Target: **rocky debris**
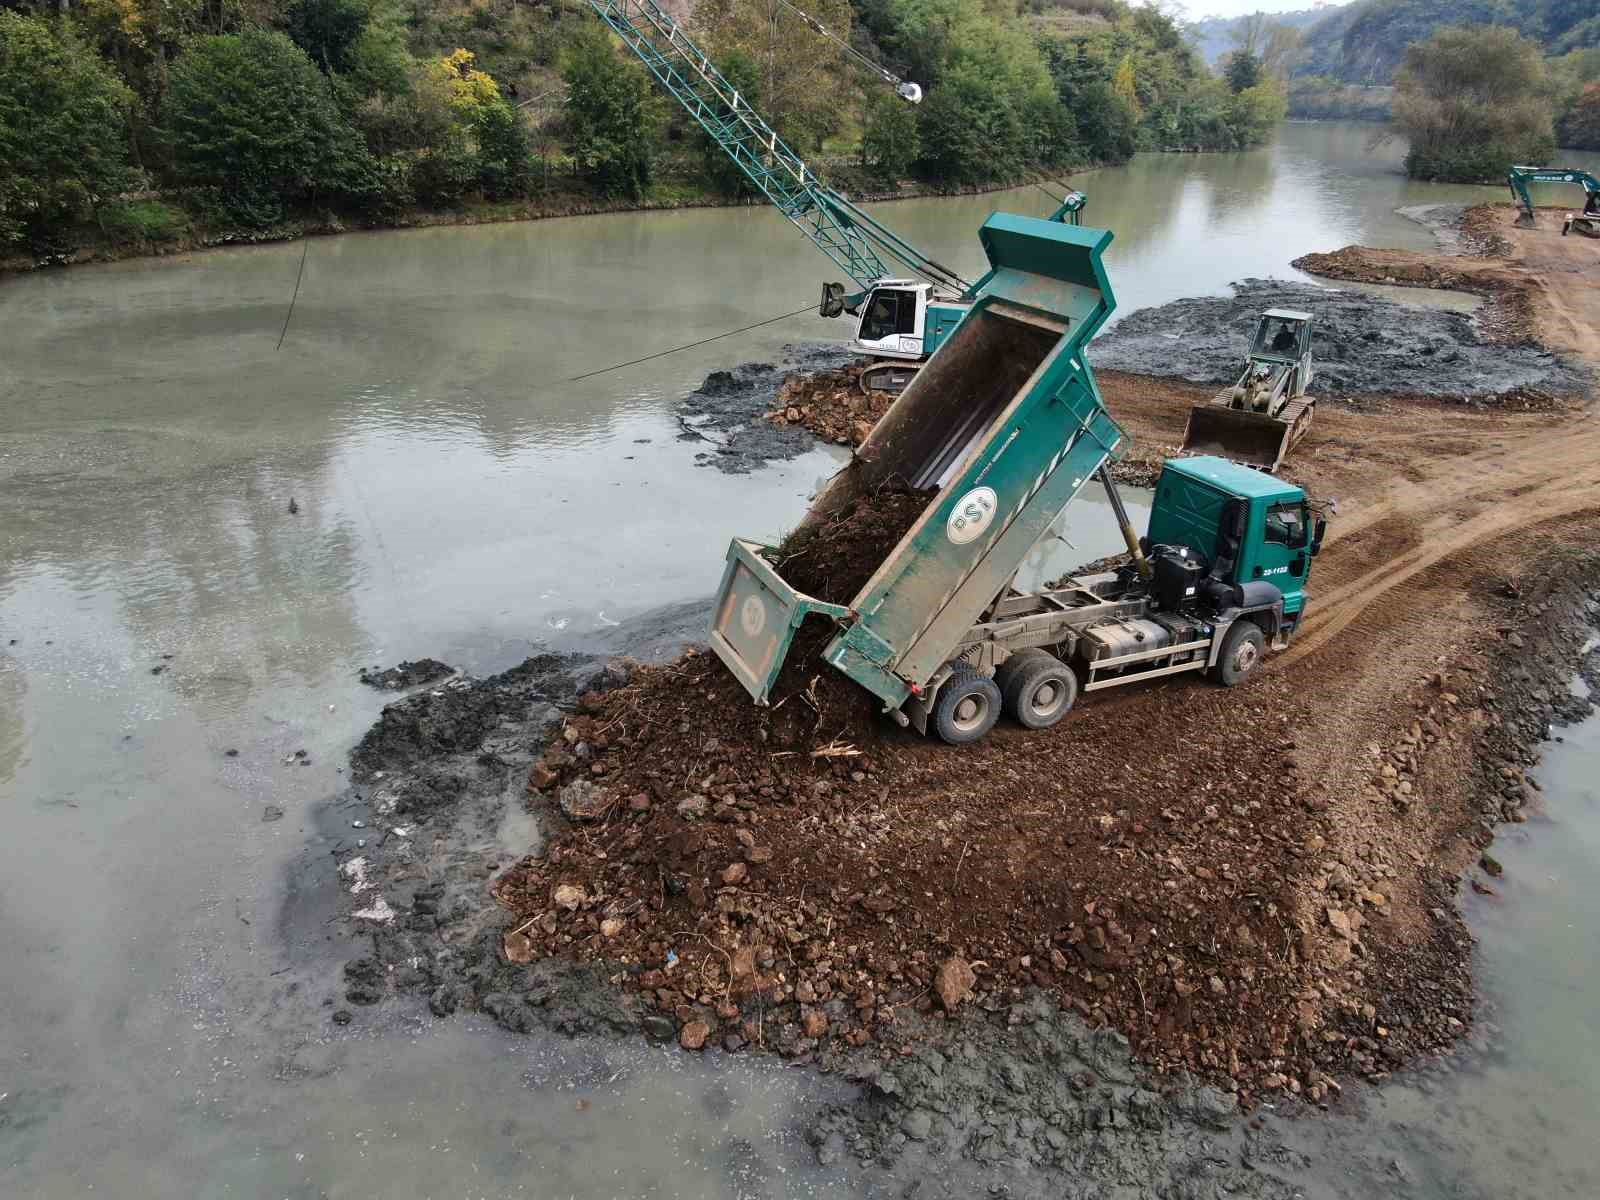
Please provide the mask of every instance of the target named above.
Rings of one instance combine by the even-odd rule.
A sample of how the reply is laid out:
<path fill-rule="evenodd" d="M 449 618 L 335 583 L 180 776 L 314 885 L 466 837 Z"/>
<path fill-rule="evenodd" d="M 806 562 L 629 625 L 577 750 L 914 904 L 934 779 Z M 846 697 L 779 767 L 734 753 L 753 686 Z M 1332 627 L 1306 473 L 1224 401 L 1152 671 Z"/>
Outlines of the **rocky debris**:
<path fill-rule="evenodd" d="M 1524 338 L 1509 338 L 1484 323 L 1493 319 L 1391 301 L 1357 289 L 1338 289 L 1278 280 L 1247 279 L 1233 284 L 1234 295 L 1180 300 L 1127 314 L 1091 345 L 1090 358 L 1097 369 L 1175 376 L 1196 383 L 1231 385 L 1242 370 L 1262 311 L 1282 307 L 1313 312 L 1314 396 L 1338 399 L 1351 396 L 1392 395 L 1462 398 L 1498 397 L 1519 404 L 1552 405 L 1557 398 L 1588 394 L 1589 373 Z M 1439 268 L 1419 278 L 1373 277 L 1375 272 L 1361 270 L 1357 261 L 1372 253 L 1352 246 L 1332 254 L 1312 254 L 1296 260 L 1294 266 L 1312 273 L 1361 281 L 1482 291 L 1483 286 Z"/>
<path fill-rule="evenodd" d="M 358 676 L 361 683 L 380 690 L 389 691 L 401 691 L 430 684 L 455 674 L 455 669 L 446 664 L 430 658 L 425 658 L 413 661 L 404 661 L 395 666 L 384 669 L 374 667 L 361 669 Z"/>
<path fill-rule="evenodd" d="M 579 778 L 560 788 L 557 795 L 560 811 L 570 820 L 580 822 L 601 820 L 616 802 L 615 796 L 587 779 Z M 545 770 L 547 775 L 553 775 L 542 763 L 539 768 Z"/>
<path fill-rule="evenodd" d="M 977 978 L 968 962 L 958 957 L 952 956 L 941 965 L 934 979 L 934 989 L 946 1012 L 953 1012 L 971 993 Z"/>
<path fill-rule="evenodd" d="M 701 1050 L 705 1045 L 711 1033 L 711 1027 L 706 1021 L 694 1020 L 685 1023 L 679 1031 L 679 1043 L 685 1050 L 694 1051 Z"/>

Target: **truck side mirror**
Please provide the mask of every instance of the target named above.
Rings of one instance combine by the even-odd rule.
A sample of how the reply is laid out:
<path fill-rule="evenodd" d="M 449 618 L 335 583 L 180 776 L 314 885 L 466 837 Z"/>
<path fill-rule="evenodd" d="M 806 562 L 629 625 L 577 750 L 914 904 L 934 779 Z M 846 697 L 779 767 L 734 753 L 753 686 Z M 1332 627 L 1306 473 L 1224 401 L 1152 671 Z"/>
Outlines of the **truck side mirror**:
<path fill-rule="evenodd" d="M 1313 537 L 1310 549 L 1310 553 L 1313 557 L 1319 553 L 1326 532 L 1327 522 L 1326 517 L 1319 516 L 1315 518 L 1313 529 Z"/>

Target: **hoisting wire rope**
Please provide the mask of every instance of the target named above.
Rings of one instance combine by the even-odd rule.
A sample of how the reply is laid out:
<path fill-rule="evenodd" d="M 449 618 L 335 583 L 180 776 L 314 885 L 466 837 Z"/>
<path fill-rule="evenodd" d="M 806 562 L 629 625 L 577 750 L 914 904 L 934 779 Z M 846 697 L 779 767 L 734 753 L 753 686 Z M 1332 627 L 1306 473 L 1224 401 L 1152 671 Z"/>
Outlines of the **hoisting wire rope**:
<path fill-rule="evenodd" d="M 628 361 L 618 363 L 570 378 L 568 382 L 577 382 L 616 370 L 654 360 L 665 356 L 701 346 L 733 335 L 776 323 L 817 309 L 814 303 L 803 308 L 730 330 L 702 339 Z"/>
<path fill-rule="evenodd" d="M 779 6 L 790 11 L 815 32 L 833 42 L 843 50 L 885 81 L 895 86 L 901 96 L 915 103 L 921 101 L 921 87 L 907 82 L 835 34 L 814 17 L 789 0 L 775 0 Z M 915 90 L 908 94 L 907 88 Z"/>

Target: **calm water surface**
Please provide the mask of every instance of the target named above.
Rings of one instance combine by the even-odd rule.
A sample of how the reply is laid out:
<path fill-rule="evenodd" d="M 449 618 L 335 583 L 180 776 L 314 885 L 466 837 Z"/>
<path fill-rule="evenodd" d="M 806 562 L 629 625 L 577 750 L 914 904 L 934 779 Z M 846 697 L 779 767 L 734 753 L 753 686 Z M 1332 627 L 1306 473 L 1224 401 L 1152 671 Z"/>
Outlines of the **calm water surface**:
<path fill-rule="evenodd" d="M 807 316 L 576 384 L 571 377 L 793 309 L 812 299 L 827 264 L 778 218 L 756 209 L 689 211 L 319 239 L 308 244 L 300 299 L 278 350 L 303 246 L 276 246 L 0 279 L 0 891 L 0 1196 L 796 1195 L 838 1193 L 844 1178 L 812 1167 L 793 1120 L 835 1086 L 770 1064 L 503 1036 L 465 1019 L 439 1023 L 401 1011 L 331 1026 L 329 974 L 293 964 L 349 952 L 333 934 L 284 936 L 285 868 L 338 834 L 317 817 L 341 786 L 344 755 L 383 703 L 353 681 L 356 667 L 429 653 L 480 673 L 512 664 L 537 645 L 581 643 L 653 609 L 707 597 L 731 534 L 778 535 L 840 459 L 824 449 L 741 478 L 697 467 L 671 406 L 711 370 L 751 359 L 777 361 L 791 342 L 845 336 L 841 325 Z M 1505 855 L 1514 887 L 1482 920 L 1485 979 L 1508 1025 L 1491 1061 L 1455 1077 L 1447 1102 L 1391 1088 L 1380 1103 L 1410 1131 L 1418 1195 L 1573 1195 L 1600 1127 L 1600 1060 L 1591 999 L 1600 989 L 1591 900 L 1580 881 L 1595 870 L 1595 734 L 1570 742 L 1549 769 L 1549 823 L 1529 826 Z M 1241 155 L 1149 157 L 1073 180 L 1091 194 L 1090 221 L 1116 230 L 1109 266 L 1123 311 L 1288 270 L 1293 256 L 1355 242 L 1428 248 L 1429 233 L 1393 211 L 1404 204 L 1499 197 L 1498 189 L 1416 187 L 1394 173 L 1395 150 L 1366 151 L 1367 127 L 1291 126 L 1276 147 Z M 1053 203 L 1027 188 L 1010 194 L 883 206 L 895 229 L 970 276 L 982 270 L 975 228 L 996 207 L 1043 216 Z M 1063 533 L 1080 559 L 1115 549 L 1117 537 L 1094 511 Z"/>

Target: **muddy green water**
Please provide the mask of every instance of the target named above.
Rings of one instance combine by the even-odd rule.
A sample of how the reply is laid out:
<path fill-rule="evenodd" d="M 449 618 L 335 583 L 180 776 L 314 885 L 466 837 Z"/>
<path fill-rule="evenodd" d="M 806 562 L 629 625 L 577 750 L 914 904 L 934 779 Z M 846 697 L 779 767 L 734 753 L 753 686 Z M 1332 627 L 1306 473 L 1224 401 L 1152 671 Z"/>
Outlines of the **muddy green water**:
<path fill-rule="evenodd" d="M 826 265 L 799 236 L 766 211 L 703 210 L 320 239 L 309 244 L 299 304 L 277 350 L 303 247 L 273 246 L 0 280 L 0 1154 L 0 1196 L 721 1196 L 835 1194 L 861 1185 L 817 1168 L 792 1133 L 795 1114 L 841 1088 L 770 1063 L 506 1036 L 473 1022 L 388 1011 L 335 1028 L 325 1005 L 349 943 L 296 896 L 356 834 L 325 813 L 347 751 L 383 703 L 354 680 L 356 667 L 430 653 L 478 673 L 503 668 L 539 645 L 592 644 L 654 611 L 706 597 L 731 534 L 779 534 L 840 459 L 827 449 L 738 478 L 695 466 L 670 406 L 715 367 L 781 356 L 787 342 L 844 336 L 841 326 L 808 316 L 573 385 L 570 377 L 798 307 L 811 299 Z M 1594 1194 L 1589 1148 L 1600 1133 L 1600 1055 L 1592 1013 L 1600 969 L 1586 877 L 1596 868 L 1593 732 L 1551 760 L 1549 822 L 1528 827 L 1505 857 L 1517 886 L 1483 919 L 1485 981 L 1508 1031 L 1432 1096 L 1392 1087 L 1378 1099 L 1371 1153 L 1407 1156 L 1417 1195 Z M 1397 206 L 1497 196 L 1496 190 L 1409 186 L 1393 172 L 1394 150 L 1366 153 L 1367 127 L 1291 126 L 1271 149 L 1220 157 L 1151 157 L 1074 180 L 1091 194 L 1091 221 L 1117 230 L 1110 268 L 1124 310 L 1287 270 L 1296 254 L 1355 242 L 1427 247 L 1431 237 Z M 1044 215 L 1051 201 L 1028 188 L 1011 194 L 884 206 L 895 228 L 969 275 L 982 268 L 973 231 L 993 208 Z M 1116 547 L 1102 514 L 1087 505 L 1060 553 L 1087 559 Z M 1348 1190 L 1331 1166 L 1306 1182 L 1313 1194 Z"/>

